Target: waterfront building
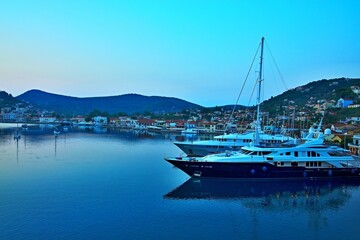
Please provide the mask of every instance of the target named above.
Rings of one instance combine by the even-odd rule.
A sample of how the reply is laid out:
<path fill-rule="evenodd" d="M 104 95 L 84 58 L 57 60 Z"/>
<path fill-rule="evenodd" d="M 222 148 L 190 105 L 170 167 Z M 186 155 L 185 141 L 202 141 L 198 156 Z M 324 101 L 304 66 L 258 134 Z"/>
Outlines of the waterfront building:
<path fill-rule="evenodd" d="M 94 117 L 93 120 L 96 126 L 97 125 L 106 124 L 108 123 L 107 118 L 108 117 L 96 116 L 98 117 Z"/>
<path fill-rule="evenodd" d="M 54 123 L 56 121 L 56 117 L 48 116 L 42 116 L 39 118 L 39 122 L 42 123 Z"/>
<path fill-rule="evenodd" d="M 353 142 L 348 144 L 349 149 L 353 155 L 359 156 L 360 154 L 359 147 L 360 149 L 360 135 L 354 135 L 353 138 Z"/>

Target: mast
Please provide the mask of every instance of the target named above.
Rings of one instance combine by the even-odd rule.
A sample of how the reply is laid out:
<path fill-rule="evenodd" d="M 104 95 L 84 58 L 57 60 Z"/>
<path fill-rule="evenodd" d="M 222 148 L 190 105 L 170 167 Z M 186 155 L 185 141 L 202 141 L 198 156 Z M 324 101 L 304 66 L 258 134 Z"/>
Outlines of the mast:
<path fill-rule="evenodd" d="M 258 83 L 258 87 L 257 102 L 257 117 L 255 131 L 255 145 L 259 145 L 260 140 L 259 137 L 259 133 L 261 128 L 260 119 L 260 106 L 261 100 L 260 102 L 261 90 L 261 84 L 263 80 L 262 77 L 262 73 L 263 55 L 264 37 L 262 37 L 261 40 L 261 47 L 260 62 L 260 66 Z"/>

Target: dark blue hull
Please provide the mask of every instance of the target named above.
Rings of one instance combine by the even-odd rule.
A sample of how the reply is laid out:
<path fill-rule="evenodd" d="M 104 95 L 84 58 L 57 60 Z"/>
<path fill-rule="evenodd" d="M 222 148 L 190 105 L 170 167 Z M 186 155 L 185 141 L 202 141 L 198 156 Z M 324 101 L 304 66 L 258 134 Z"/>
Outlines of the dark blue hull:
<path fill-rule="evenodd" d="M 229 178 L 252 179 L 264 179 L 299 178 L 311 178 L 356 177 L 360 177 L 360 168 L 316 168 L 294 167 L 285 167 L 283 166 L 279 167 L 266 163 L 229 163 L 207 162 L 188 161 L 171 159 L 165 159 L 167 161 L 183 171 L 190 176 L 209 178 Z"/>

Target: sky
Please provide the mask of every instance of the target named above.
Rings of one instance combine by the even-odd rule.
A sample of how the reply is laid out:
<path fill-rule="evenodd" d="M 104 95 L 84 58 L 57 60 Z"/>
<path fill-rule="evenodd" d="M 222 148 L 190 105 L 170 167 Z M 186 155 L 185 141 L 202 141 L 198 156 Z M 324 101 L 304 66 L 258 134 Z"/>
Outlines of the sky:
<path fill-rule="evenodd" d="M 235 104 L 249 71 L 249 77 L 240 96 L 239 105 L 254 105 L 256 97 L 252 94 L 259 67 L 259 56 L 255 60 L 254 67 L 249 70 L 262 37 L 265 37 L 263 86 L 262 99 L 267 99 L 292 88 L 318 80 L 344 77 L 360 78 L 360 0 L 310 0 L 229 1 L 197 0 L 121 0 L 117 1 L 95 0 L 45 0 L 0 0 L 0 89 L 17 96 L 31 89 L 37 89 L 58 94 L 77 97 L 111 96 L 134 93 L 150 96 L 177 97 L 207 107 Z"/>

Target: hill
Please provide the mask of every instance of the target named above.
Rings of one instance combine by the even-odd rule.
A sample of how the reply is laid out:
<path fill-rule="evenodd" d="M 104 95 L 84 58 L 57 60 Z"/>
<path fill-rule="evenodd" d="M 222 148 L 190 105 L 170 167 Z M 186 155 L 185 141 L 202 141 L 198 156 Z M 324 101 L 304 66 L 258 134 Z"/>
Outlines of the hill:
<path fill-rule="evenodd" d="M 10 94 L 8 94 L 8 93 L 4 91 L 0 91 L 0 108 L 5 107 L 13 107 L 16 103 L 20 103 L 21 101 L 15 98 Z"/>
<path fill-rule="evenodd" d="M 153 96 L 146 96 L 135 94 L 129 94 L 105 97 L 91 97 L 83 98 L 73 97 L 49 93 L 38 90 L 30 90 L 16 97 L 23 101 L 28 102 L 40 108 L 59 113 L 68 115 L 79 114 L 83 115 L 88 114 L 95 109 L 112 114 L 118 113 L 120 112 L 130 114 L 148 112 L 158 113 L 169 112 L 178 112 L 187 109 L 200 109 L 204 107 L 177 98 Z"/>
<path fill-rule="evenodd" d="M 295 106 L 299 108 L 303 108 L 312 101 L 312 103 L 317 103 L 315 102 L 324 100 L 329 101 L 336 101 L 340 98 L 348 99 L 352 99 L 354 103 L 358 103 L 359 101 L 358 95 L 351 90 L 351 86 L 360 86 L 360 79 L 340 78 L 328 80 L 324 79 L 308 83 L 308 84 L 291 89 L 275 97 L 272 97 L 262 103 L 262 110 L 266 111 L 273 112 L 279 111 L 279 108 L 284 105 L 288 105 L 288 101 L 293 101 Z"/>

